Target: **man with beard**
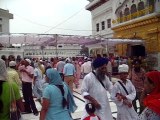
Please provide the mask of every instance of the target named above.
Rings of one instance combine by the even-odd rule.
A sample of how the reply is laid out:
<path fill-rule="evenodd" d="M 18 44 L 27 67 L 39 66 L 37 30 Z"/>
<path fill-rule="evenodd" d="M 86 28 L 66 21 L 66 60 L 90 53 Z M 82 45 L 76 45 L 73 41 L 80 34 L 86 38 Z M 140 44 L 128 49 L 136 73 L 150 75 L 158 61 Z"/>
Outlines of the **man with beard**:
<path fill-rule="evenodd" d="M 136 91 L 136 97 L 133 101 L 133 105 L 136 112 L 137 111 L 137 107 L 136 102 L 138 100 L 140 102 L 140 97 L 144 88 L 144 79 L 145 71 L 141 66 L 141 61 L 137 59 L 136 58 L 133 62 L 133 67 L 130 72 L 129 75 L 129 77 L 135 87 Z M 140 104 L 140 108 L 139 112 L 140 114 L 143 110 L 144 109 L 142 105 Z"/>
<path fill-rule="evenodd" d="M 82 94 L 85 99 L 85 104 L 89 103 L 93 103 L 96 108 L 95 114 L 100 117 L 101 120 L 113 120 L 111 110 L 109 103 L 108 97 L 107 95 L 107 91 L 111 92 L 111 90 L 113 86 L 109 79 L 106 75 L 107 70 L 107 66 L 108 60 L 104 58 L 99 57 L 93 61 L 93 66 L 95 70 L 86 75 L 83 80 L 82 85 L 81 92 Z M 81 119 L 83 120 L 85 117 L 89 116 L 85 110 L 84 109 L 84 113 Z"/>

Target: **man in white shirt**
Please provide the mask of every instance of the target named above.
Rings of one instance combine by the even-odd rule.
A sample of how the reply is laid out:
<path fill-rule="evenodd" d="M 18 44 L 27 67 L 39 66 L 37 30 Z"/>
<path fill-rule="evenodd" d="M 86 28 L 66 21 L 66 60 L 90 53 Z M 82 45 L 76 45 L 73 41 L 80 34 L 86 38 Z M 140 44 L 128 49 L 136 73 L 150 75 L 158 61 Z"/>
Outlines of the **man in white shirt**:
<path fill-rule="evenodd" d="M 136 92 L 135 88 L 130 80 L 127 79 L 128 75 L 128 71 L 129 69 L 128 65 L 124 64 L 120 65 L 119 64 L 118 71 L 119 69 L 120 80 L 114 84 L 114 86 L 112 90 L 111 97 L 111 98 L 115 103 L 117 107 L 117 120 L 137 120 L 138 116 L 138 115 L 135 111 L 133 107 L 132 102 L 135 98 L 136 96 Z"/>
<path fill-rule="evenodd" d="M 85 76 L 92 71 L 91 60 L 90 58 L 86 58 L 85 61 L 81 66 L 81 73 L 83 76 L 84 77 Z"/>
<path fill-rule="evenodd" d="M 104 58 L 98 58 L 93 61 L 93 66 L 95 70 L 94 72 L 91 72 L 85 76 L 82 82 L 82 86 L 81 91 L 82 94 L 85 99 L 85 104 L 89 103 L 93 103 L 96 108 L 95 114 L 100 117 L 101 120 L 113 120 L 111 110 L 109 103 L 108 97 L 107 95 L 107 91 L 111 92 L 112 86 L 112 84 L 109 79 L 106 75 L 107 67 L 108 60 Z M 84 113 L 81 119 L 83 120 L 84 118 L 88 116 L 88 115 L 85 109 L 84 112 Z"/>

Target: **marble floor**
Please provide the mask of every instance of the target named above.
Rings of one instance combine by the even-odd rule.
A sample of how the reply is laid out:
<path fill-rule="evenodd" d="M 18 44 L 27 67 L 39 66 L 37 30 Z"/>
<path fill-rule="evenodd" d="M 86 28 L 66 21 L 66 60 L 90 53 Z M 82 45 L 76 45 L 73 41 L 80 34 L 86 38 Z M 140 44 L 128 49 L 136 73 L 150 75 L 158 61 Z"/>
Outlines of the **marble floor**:
<path fill-rule="evenodd" d="M 80 91 L 80 87 L 78 88 L 74 88 L 74 93 L 73 91 L 74 99 L 78 107 L 76 111 L 74 111 L 76 112 L 72 114 L 73 119 L 75 120 L 79 120 L 81 117 L 83 112 L 84 106 L 84 98 L 81 96 Z M 35 116 L 32 114 L 22 114 L 22 116 L 23 120 L 39 120 L 39 116 Z M 110 100 L 110 96 L 108 92 L 109 101 L 111 102 L 109 102 L 111 107 L 112 114 L 115 118 L 117 114 L 117 112 L 116 114 L 117 110 L 116 105 Z M 37 101 L 35 101 L 37 108 L 40 112 L 41 109 L 41 104 Z M 81 84 L 82 79 L 80 82 Z M 117 79 L 112 79 L 115 80 Z"/>

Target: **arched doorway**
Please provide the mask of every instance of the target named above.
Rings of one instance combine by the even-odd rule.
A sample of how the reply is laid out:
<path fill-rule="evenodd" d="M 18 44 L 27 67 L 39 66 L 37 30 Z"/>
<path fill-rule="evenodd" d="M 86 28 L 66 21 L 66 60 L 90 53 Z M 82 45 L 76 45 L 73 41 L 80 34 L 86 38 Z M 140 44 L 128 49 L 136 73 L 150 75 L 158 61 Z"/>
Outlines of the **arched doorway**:
<path fill-rule="evenodd" d="M 145 56 L 146 55 L 145 48 L 143 45 L 133 45 L 135 46 L 131 46 L 131 56 L 138 56 L 136 57 L 141 56 Z"/>
<path fill-rule="evenodd" d="M 136 14 L 137 10 L 136 5 L 134 3 L 131 7 L 131 19 L 133 19 L 137 17 L 137 14 L 134 15 L 135 12 Z"/>
<path fill-rule="evenodd" d="M 130 11 L 128 7 L 127 8 L 127 4 L 126 7 L 124 11 L 125 19 L 125 21 L 131 20 L 128 18 L 128 16 L 130 13 Z"/>

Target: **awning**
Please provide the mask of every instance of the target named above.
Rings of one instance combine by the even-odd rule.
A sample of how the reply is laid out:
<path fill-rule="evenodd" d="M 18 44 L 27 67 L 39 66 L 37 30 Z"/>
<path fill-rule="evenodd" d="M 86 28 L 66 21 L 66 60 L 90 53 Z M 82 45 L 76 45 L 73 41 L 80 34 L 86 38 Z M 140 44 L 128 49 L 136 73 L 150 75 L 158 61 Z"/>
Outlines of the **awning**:
<path fill-rule="evenodd" d="M 10 35 L 4 34 L 0 34 L 0 43 L 4 46 L 6 46 L 12 44 L 30 45 L 47 46 L 55 46 L 59 44 L 70 44 L 87 45 L 85 46 L 90 45 L 98 44 L 109 45 L 113 45 L 121 43 L 134 44 L 143 44 L 144 42 L 143 40 L 133 39 L 119 39 L 109 38 L 105 38 L 98 36 L 99 37 L 93 36 L 86 36 L 74 35 L 70 35 L 52 34 L 28 34 L 24 33 L 26 34 L 8 34 Z"/>

